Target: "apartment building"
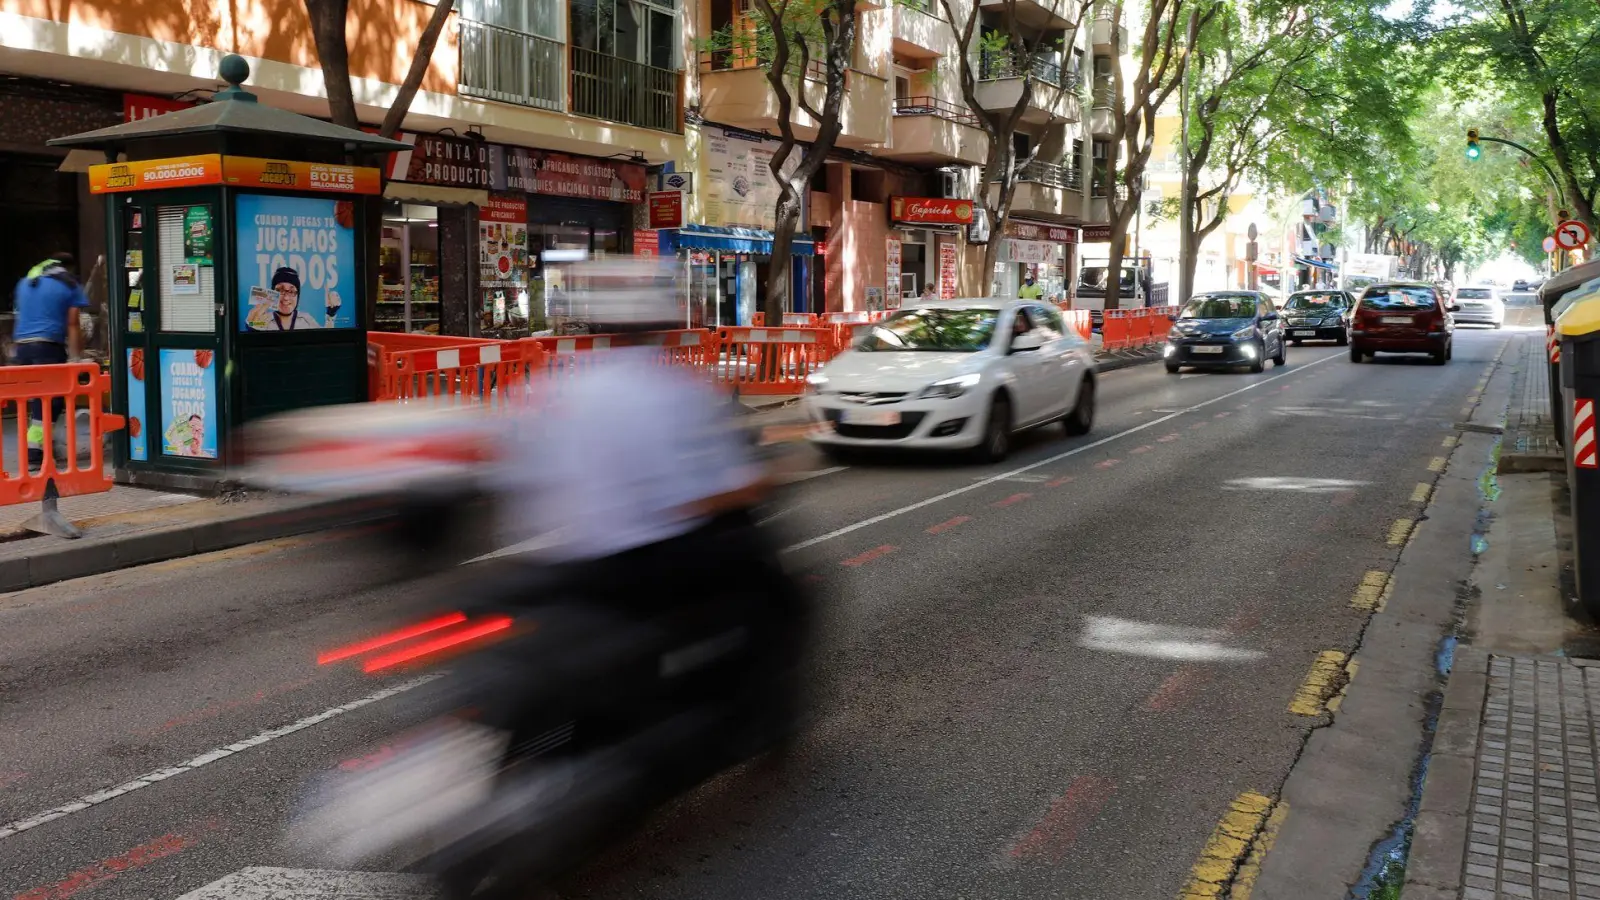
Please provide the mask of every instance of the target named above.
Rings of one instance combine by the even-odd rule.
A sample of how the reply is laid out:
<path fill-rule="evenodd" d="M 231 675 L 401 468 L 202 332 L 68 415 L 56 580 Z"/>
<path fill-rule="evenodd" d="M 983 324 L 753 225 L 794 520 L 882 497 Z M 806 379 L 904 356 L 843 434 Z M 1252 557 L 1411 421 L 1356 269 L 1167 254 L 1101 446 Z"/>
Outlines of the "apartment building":
<path fill-rule="evenodd" d="M 693 59 L 685 12 L 678 0 L 462 0 L 443 32 L 400 137 L 415 148 L 390 160 L 375 329 L 511 335 L 543 326 L 560 296 L 560 271 L 545 264 L 566 254 L 654 252 L 656 235 L 643 224 L 652 167 L 684 159 L 685 60 Z M 9 287 L 27 268 L 55 249 L 76 249 L 88 270 L 104 252 L 103 210 L 87 196 L 80 173 L 88 160 L 69 159 L 44 144 L 51 138 L 185 108 L 221 87 L 216 68 L 224 54 L 239 53 L 251 63 L 250 88 L 263 102 L 312 116 L 327 116 L 326 93 L 303 0 L 246 0 L 222 5 L 166 0 L 0 0 L 0 116 L 9 126 L 0 138 L 0 217 L 29 223 L 0 247 L 0 282 Z M 351 0 L 348 21 L 351 79 L 361 120 L 375 126 L 387 112 L 434 6 L 422 0 Z"/>

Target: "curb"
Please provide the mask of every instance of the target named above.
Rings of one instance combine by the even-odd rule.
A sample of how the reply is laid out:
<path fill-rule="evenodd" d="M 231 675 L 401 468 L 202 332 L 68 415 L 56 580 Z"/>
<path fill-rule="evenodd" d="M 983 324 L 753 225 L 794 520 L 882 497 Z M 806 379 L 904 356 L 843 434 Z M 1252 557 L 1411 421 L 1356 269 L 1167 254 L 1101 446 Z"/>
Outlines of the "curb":
<path fill-rule="evenodd" d="M 393 503 L 383 500 L 336 499 L 317 502 L 304 506 L 224 519 L 186 523 L 178 526 L 96 540 L 92 534 L 76 541 L 41 543 L 38 551 L 23 557 L 0 560 L 0 592 L 17 591 L 88 576 L 324 530 L 381 522 L 394 513 Z"/>
<path fill-rule="evenodd" d="M 1126 357 L 1119 357 L 1096 362 L 1095 368 L 1096 373 L 1103 373 L 1155 362 L 1163 359 L 1162 355 L 1155 353 L 1140 356 Z"/>
<path fill-rule="evenodd" d="M 1456 900 L 1462 889 L 1474 780 L 1474 766 L 1487 684 L 1488 651 L 1462 645 L 1457 650 L 1443 697 L 1410 848 L 1401 900 Z"/>

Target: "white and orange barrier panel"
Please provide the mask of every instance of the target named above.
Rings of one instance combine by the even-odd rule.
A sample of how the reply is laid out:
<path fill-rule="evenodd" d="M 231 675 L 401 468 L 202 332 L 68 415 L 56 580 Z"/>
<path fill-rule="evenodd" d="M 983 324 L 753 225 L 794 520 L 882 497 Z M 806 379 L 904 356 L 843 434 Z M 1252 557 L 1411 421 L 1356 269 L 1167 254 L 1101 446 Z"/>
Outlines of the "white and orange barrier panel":
<path fill-rule="evenodd" d="M 425 399 L 464 404 L 504 404 L 526 385 L 531 374 L 544 371 L 543 351 L 537 346 L 497 342 L 448 348 L 412 350 L 393 353 L 385 374 L 384 399 L 399 401 Z"/>
<path fill-rule="evenodd" d="M 718 335 L 721 354 L 711 373 L 714 382 L 732 387 L 741 394 L 760 395 L 781 395 L 802 393 L 809 375 L 818 370 L 833 354 L 834 332 L 827 328 L 797 329 L 779 329 L 739 327 L 721 329 Z"/>
<path fill-rule="evenodd" d="M 782 318 L 783 327 L 815 327 L 818 321 L 818 315 L 813 313 L 804 313 L 784 312 Z M 752 315 L 752 327 L 765 327 L 765 312 L 757 312 Z"/>
<path fill-rule="evenodd" d="M 26 525 L 30 529 L 67 537 L 79 537 L 83 533 L 58 513 L 56 498 L 110 491 L 113 482 L 106 470 L 104 455 L 105 435 L 125 428 L 125 417 L 110 412 L 106 403 L 112 381 L 95 362 L 35 366 L 11 366 L 0 368 L 0 415 L 11 415 L 18 424 L 15 434 L 15 446 L 0 456 L 0 505 L 43 501 L 42 514 Z M 78 412 L 88 411 L 87 447 L 79 445 Z M 56 461 L 56 428 L 65 428 L 62 461 Z M 30 423 L 29 401 L 38 402 L 40 419 Z M 38 462 L 29 461 L 30 445 L 40 450 Z M 144 423 L 134 420 L 133 427 L 144 428 Z M 59 404 L 62 417 L 54 415 Z"/>

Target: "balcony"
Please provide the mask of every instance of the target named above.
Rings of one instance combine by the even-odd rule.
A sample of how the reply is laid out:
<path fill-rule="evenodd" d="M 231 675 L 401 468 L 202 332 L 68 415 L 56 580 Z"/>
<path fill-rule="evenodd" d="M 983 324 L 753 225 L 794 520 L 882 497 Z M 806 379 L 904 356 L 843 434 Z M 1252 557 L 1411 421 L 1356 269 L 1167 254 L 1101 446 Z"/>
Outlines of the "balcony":
<path fill-rule="evenodd" d="M 1089 120 L 1089 133 L 1098 136 L 1108 136 L 1114 134 L 1116 127 L 1115 94 L 1114 83 L 1108 78 L 1097 78 L 1093 86 L 1091 110 Z"/>
<path fill-rule="evenodd" d="M 1062 14 L 1069 8 L 1067 4 L 1057 3 L 1047 0 L 979 0 L 982 12 L 1004 15 L 1014 12 L 1016 21 L 1027 29 L 1046 31 L 1058 31 L 1070 29 L 1074 24 L 1071 19 L 1065 18 Z"/>
<path fill-rule="evenodd" d="M 1061 222 L 1081 220 L 1084 209 L 1081 171 L 1075 168 L 1043 161 L 1035 160 L 1023 168 L 1014 191 L 1011 212 L 1029 217 Z M 991 201 L 998 200 L 999 185 L 990 185 Z"/>
<path fill-rule="evenodd" d="M 893 49 L 896 54 L 914 59 L 933 59 L 950 55 L 956 52 L 955 41 L 950 28 L 929 11 L 928 5 L 938 0 L 900 0 L 893 7 Z"/>
<path fill-rule="evenodd" d="M 1082 117 L 1077 92 L 1078 75 L 1046 60 L 1035 60 L 1030 65 L 1006 54 L 981 53 L 978 67 L 977 99 L 988 111 L 1009 111 L 1015 107 L 1021 96 L 1024 80 L 1030 69 L 1034 79 L 1031 99 L 1022 116 L 1023 121 L 1032 124 L 1056 124 L 1077 122 Z"/>
<path fill-rule="evenodd" d="M 678 132 L 682 131 L 682 73 L 664 69 L 574 46 L 571 50 L 571 112 L 577 115 L 607 120 L 661 131 Z"/>
<path fill-rule="evenodd" d="M 987 137 L 972 112 L 964 107 L 931 97 L 905 97 L 895 99 L 890 146 L 877 151 L 875 155 L 911 164 L 934 165 L 960 164 L 978 166 L 986 161 L 988 148 Z"/>
<path fill-rule="evenodd" d="M 1107 189 L 1103 183 L 1095 183 L 1091 189 L 1091 196 L 1088 202 L 1087 213 L 1084 222 L 1091 224 L 1102 224 L 1109 223 L 1111 218 L 1110 203 L 1107 194 Z M 1119 183 L 1115 187 L 1115 194 L 1119 203 L 1126 201 L 1127 197 L 1127 191 L 1126 186 Z"/>
<path fill-rule="evenodd" d="M 1094 19 L 1090 30 L 1092 51 L 1098 55 L 1119 57 L 1128 44 L 1127 28 L 1113 18 L 1115 10 L 1112 6 L 1101 6 L 1095 10 Z"/>
<path fill-rule="evenodd" d="M 754 131 L 778 132 L 778 102 L 767 79 L 767 68 L 750 55 L 731 51 L 714 51 L 701 54 L 701 110 L 705 119 Z M 877 149 L 890 141 L 891 97 L 888 81 L 853 69 L 846 72 L 846 91 L 841 110 L 842 130 L 837 144 L 846 149 Z M 815 61 L 803 81 L 808 99 L 820 110 L 824 100 L 822 63 Z M 819 125 L 795 103 L 790 117 L 799 141 L 814 139 Z"/>
<path fill-rule="evenodd" d="M 564 111 L 563 87 L 567 84 L 563 66 L 567 50 L 561 42 L 477 22 L 460 20 L 460 52 L 461 58 L 459 92 L 464 95 L 557 111 Z"/>

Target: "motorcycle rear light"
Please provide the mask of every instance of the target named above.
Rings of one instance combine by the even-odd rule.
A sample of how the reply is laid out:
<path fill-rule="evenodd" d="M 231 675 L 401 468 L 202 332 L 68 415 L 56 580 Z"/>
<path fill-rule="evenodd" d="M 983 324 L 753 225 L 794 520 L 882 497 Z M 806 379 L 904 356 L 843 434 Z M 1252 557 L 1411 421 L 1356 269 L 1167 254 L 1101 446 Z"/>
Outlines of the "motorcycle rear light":
<path fill-rule="evenodd" d="M 495 616 L 481 620 L 414 645 L 369 659 L 363 665 L 363 672 L 368 674 L 407 663 L 479 640 L 510 628 L 514 620 L 505 616 Z"/>
<path fill-rule="evenodd" d="M 319 654 L 318 665 L 324 665 L 358 656 L 398 643 L 406 641 L 467 621 L 467 617 L 461 612 L 452 612 L 372 638 Z"/>

